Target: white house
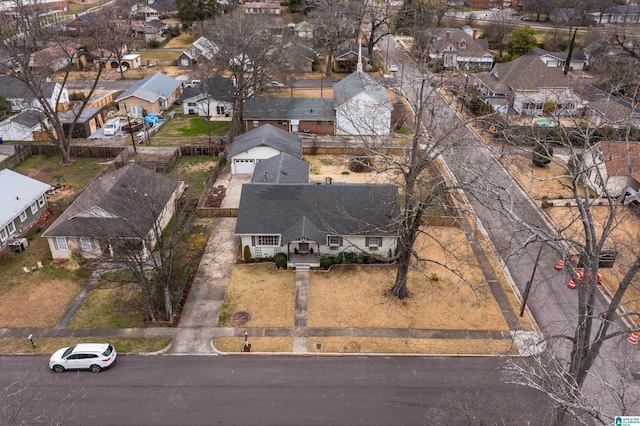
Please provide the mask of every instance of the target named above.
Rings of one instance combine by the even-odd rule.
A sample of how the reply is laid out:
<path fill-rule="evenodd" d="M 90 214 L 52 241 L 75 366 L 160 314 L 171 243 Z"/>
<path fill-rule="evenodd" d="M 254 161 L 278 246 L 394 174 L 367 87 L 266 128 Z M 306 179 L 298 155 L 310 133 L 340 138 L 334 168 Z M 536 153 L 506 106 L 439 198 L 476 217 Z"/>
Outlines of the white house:
<path fill-rule="evenodd" d="M 473 29 L 471 35 L 464 30 L 453 28 L 437 28 L 430 31 L 432 42 L 430 46 L 429 53 L 430 58 L 434 59 L 438 59 L 442 61 L 442 65 L 445 69 L 464 70 L 490 70 L 495 59 L 488 49 L 488 43 L 487 39 L 477 39 L 477 30 Z"/>
<path fill-rule="evenodd" d="M 41 133 L 45 131 L 48 121 L 44 114 L 40 110 L 28 109 L 9 117 L 0 123 L 0 138 L 6 141 L 32 141 L 36 139 L 33 133 Z"/>
<path fill-rule="evenodd" d="M 534 55 L 524 55 L 510 62 L 496 64 L 490 72 L 476 74 L 474 85 L 480 92 L 480 96 L 486 103 L 491 104 L 490 100 L 495 98 L 508 100 L 510 106 L 517 114 L 537 116 L 547 112 L 563 115 L 576 113 L 581 101 L 580 97 L 574 93 L 570 86 L 570 80 L 565 76 L 560 68 L 547 67 L 541 59 Z"/>
<path fill-rule="evenodd" d="M 182 105 L 184 114 L 194 114 L 205 117 L 231 117 L 233 111 L 234 95 L 235 88 L 233 80 L 220 76 L 215 76 L 202 81 L 195 86 L 185 88 L 180 98 Z"/>
<path fill-rule="evenodd" d="M 549 67 L 564 68 L 568 58 L 568 52 L 549 52 L 539 48 L 535 48 L 535 54 Z M 587 59 L 583 51 L 574 51 L 572 54 L 570 65 L 571 70 L 580 71 L 586 67 L 587 63 Z"/>
<path fill-rule="evenodd" d="M 42 106 L 36 95 L 27 85 L 16 77 L 8 76 L 0 76 L 0 95 L 10 101 L 13 111 L 19 111 L 31 108 L 42 109 Z M 38 85 L 36 89 L 48 103 L 53 110 L 62 111 L 67 109 L 69 105 L 69 97 L 67 87 L 62 85 L 58 82 L 51 81 L 43 78 Z"/>
<path fill-rule="evenodd" d="M 19 236 L 25 232 L 37 221 L 48 206 L 45 194 L 51 189 L 51 185 L 44 183 L 8 169 L 2 169 L 0 173 L 0 215 L 0 249 L 9 245 Z"/>
<path fill-rule="evenodd" d="M 389 135 L 391 131 L 391 118 L 392 104 L 384 87 L 367 74 L 362 71 L 362 62 L 358 61 L 357 71 L 335 84 L 333 90 L 336 114 L 335 135 Z"/>
<path fill-rule="evenodd" d="M 232 174 L 252 174 L 257 163 L 284 153 L 298 158 L 302 158 L 302 142 L 298 136 L 268 124 L 266 124 L 239 136 L 234 139 L 230 147 L 227 155 L 231 163 Z"/>
<path fill-rule="evenodd" d="M 589 185 L 599 194 L 606 193 L 613 197 L 617 197 L 625 192 L 628 194 L 624 204 L 628 204 L 631 200 L 638 201 L 640 186 L 640 142 L 630 141 L 601 141 L 585 150 L 583 161 L 587 174 Z"/>
<path fill-rule="evenodd" d="M 310 183 L 288 184 L 257 183 L 243 185 L 235 231 L 241 240 L 242 247 L 248 247 L 253 258 L 270 257 L 282 252 L 287 255 L 289 265 L 294 267 L 302 265 L 319 266 L 320 257 L 345 252 L 363 253 L 383 259 L 390 258 L 395 253 L 397 242 L 397 229 L 399 213 L 398 192 L 394 185 L 359 184 L 314 184 Z"/>

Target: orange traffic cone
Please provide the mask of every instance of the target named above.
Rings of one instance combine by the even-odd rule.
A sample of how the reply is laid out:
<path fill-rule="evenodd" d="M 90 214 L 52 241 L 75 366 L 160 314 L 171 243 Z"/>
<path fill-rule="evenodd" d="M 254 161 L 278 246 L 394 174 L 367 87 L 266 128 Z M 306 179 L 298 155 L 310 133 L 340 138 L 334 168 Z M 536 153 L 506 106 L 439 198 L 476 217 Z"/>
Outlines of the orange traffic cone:
<path fill-rule="evenodd" d="M 568 288 L 571 289 L 575 289 L 576 287 L 576 285 L 573 279 L 571 279 L 568 284 Z"/>
<path fill-rule="evenodd" d="M 560 259 L 555 266 L 555 268 L 557 271 L 561 271 L 563 268 L 563 261 L 564 260 Z"/>
<path fill-rule="evenodd" d="M 575 253 L 571 253 L 570 255 L 569 262 L 573 264 L 574 262 L 575 264 L 576 259 L 576 255 Z"/>
<path fill-rule="evenodd" d="M 632 332 L 631 335 L 628 340 L 631 344 L 638 344 L 638 338 L 640 335 L 640 333 L 638 332 Z"/>

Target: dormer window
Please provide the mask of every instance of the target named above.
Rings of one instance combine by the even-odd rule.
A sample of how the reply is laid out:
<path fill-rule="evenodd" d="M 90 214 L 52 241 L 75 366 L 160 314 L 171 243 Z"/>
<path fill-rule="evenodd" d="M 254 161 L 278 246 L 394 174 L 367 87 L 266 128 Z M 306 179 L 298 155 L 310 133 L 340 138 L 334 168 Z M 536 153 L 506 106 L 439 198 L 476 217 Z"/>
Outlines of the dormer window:
<path fill-rule="evenodd" d="M 458 43 L 458 48 L 461 49 L 466 49 L 467 45 L 466 41 L 463 40 Z"/>

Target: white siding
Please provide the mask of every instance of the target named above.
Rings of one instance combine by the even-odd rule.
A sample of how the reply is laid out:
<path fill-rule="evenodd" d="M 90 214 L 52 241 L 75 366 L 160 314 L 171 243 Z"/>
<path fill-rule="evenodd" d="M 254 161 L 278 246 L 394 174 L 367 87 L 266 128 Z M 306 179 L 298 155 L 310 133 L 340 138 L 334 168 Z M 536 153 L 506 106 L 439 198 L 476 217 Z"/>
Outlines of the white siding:
<path fill-rule="evenodd" d="M 336 114 L 336 135 L 386 135 L 390 134 L 391 126 L 391 110 L 386 106 L 368 94 L 363 92 L 348 101 L 337 109 Z"/>

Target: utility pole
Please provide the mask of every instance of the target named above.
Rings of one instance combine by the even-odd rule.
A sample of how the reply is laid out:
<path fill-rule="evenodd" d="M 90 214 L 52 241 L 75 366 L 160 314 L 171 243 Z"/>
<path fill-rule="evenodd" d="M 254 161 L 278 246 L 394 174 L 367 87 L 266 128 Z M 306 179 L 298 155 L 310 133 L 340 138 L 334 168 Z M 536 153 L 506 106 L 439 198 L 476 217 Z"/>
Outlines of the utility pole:
<path fill-rule="evenodd" d="M 539 252 L 538 252 L 530 280 L 526 284 L 522 302 L 519 316 L 522 317 L 525 309 L 529 294 L 533 281 L 537 267 L 540 257 L 543 246 L 541 242 L 540 247 Z"/>

